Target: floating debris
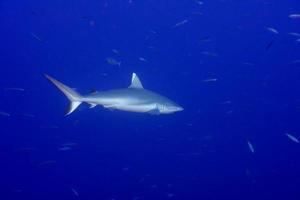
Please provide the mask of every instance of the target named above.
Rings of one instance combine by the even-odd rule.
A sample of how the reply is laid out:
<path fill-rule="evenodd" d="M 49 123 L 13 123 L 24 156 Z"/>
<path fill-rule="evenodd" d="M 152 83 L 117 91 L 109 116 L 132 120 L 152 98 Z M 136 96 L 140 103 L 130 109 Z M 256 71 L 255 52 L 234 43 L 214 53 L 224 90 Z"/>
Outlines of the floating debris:
<path fill-rule="evenodd" d="M 299 140 L 294 136 L 290 134 L 286 133 L 286 135 L 288 138 L 296 143 L 299 143 Z"/>
<path fill-rule="evenodd" d="M 253 145 L 249 142 L 251 141 L 247 141 L 248 146 L 250 151 L 254 154 L 255 152 Z"/>
<path fill-rule="evenodd" d="M 112 57 L 107 57 L 109 58 L 106 58 L 107 63 L 111 65 L 120 66 L 121 66 L 121 61 L 119 61 Z"/>
<path fill-rule="evenodd" d="M 0 111 L 0 116 L 6 117 L 10 117 L 11 115 L 9 113 L 2 111 Z"/>
<path fill-rule="evenodd" d="M 291 14 L 290 13 L 289 18 L 294 19 L 300 19 L 300 14 Z"/>
<path fill-rule="evenodd" d="M 177 23 L 173 26 L 172 27 L 172 28 L 176 28 L 185 24 L 189 21 L 188 20 L 184 20 L 182 21 Z"/>
<path fill-rule="evenodd" d="M 280 33 L 274 28 L 270 27 L 266 27 L 267 30 L 273 33 L 278 34 Z"/>
<path fill-rule="evenodd" d="M 219 79 L 215 78 L 211 78 L 202 80 L 204 82 L 215 82 Z"/>

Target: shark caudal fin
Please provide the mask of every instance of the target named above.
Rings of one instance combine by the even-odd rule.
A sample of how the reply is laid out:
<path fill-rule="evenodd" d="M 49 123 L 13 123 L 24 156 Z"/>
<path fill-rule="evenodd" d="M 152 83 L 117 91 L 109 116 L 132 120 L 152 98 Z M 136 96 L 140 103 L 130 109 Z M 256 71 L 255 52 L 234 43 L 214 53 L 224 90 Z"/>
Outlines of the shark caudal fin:
<path fill-rule="evenodd" d="M 82 96 L 78 93 L 69 87 L 65 85 L 57 80 L 46 74 L 45 73 L 45 77 L 55 85 L 61 92 L 65 94 L 65 95 L 70 101 L 71 102 L 69 108 L 66 113 L 66 115 L 68 115 L 72 113 L 82 102 Z"/>

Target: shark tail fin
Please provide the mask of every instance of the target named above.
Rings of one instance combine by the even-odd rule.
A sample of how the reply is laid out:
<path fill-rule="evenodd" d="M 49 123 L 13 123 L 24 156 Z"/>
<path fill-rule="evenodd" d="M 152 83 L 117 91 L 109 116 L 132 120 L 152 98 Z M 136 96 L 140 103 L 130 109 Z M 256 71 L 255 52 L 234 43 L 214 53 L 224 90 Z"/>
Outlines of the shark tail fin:
<path fill-rule="evenodd" d="M 65 85 L 57 80 L 46 74 L 45 73 L 45 77 L 55 85 L 70 101 L 71 102 L 69 108 L 66 113 L 66 115 L 68 115 L 72 113 L 83 101 L 83 97 L 78 93 L 69 87 Z"/>

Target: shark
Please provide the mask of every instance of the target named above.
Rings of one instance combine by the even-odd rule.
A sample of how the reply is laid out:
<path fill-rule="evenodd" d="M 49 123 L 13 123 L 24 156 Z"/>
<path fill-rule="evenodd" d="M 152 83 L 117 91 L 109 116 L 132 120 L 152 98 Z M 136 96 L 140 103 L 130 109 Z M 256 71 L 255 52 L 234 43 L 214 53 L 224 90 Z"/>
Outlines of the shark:
<path fill-rule="evenodd" d="M 47 79 L 51 82 L 70 100 L 70 104 L 69 108 L 66 113 L 66 116 L 70 114 L 82 103 L 86 103 L 90 105 L 90 108 L 93 108 L 99 105 L 111 110 L 120 110 L 129 112 L 144 113 L 159 115 L 160 114 L 169 114 L 185 110 L 181 106 L 176 103 L 168 98 L 152 91 L 145 89 L 136 73 L 132 73 L 131 83 L 128 88 L 115 89 L 104 91 L 99 92 L 95 91 L 87 95 L 82 95 L 73 89 L 52 77 L 46 74 L 44 74 Z"/>

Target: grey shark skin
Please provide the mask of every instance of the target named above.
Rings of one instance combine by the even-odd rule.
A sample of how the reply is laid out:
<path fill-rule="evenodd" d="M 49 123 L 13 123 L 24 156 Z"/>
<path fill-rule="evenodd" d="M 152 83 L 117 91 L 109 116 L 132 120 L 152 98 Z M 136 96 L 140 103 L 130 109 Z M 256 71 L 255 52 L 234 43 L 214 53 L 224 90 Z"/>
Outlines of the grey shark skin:
<path fill-rule="evenodd" d="M 71 114 L 80 104 L 84 102 L 90 104 L 91 109 L 92 108 L 98 105 L 102 106 L 109 109 L 114 109 L 132 112 L 144 113 L 155 114 L 168 114 L 184 110 L 183 108 L 174 102 L 167 98 L 163 96 L 149 90 L 144 89 L 143 85 L 137 75 L 134 72 L 132 75 L 131 85 L 127 88 L 121 89 L 111 90 L 100 92 L 94 92 L 88 95 L 83 96 L 78 93 L 69 87 L 48 75 L 45 74 L 46 78 L 54 84 L 57 88 L 61 90 L 71 102 L 70 107 L 66 115 Z"/>

